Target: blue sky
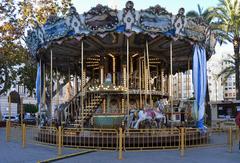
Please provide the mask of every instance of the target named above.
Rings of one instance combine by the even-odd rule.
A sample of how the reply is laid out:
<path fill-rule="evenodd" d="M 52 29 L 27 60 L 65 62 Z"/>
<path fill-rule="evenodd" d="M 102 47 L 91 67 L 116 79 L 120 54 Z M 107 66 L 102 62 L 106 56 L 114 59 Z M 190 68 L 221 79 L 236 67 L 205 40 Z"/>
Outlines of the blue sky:
<path fill-rule="evenodd" d="M 131 0 L 134 2 L 134 6 L 136 10 L 149 8 L 147 7 L 152 6 L 156 6 L 154 5 L 158 4 L 163 7 L 165 7 L 168 11 L 174 13 L 172 14 L 176 14 L 179 8 L 184 7 L 186 12 L 192 10 L 197 10 L 197 4 L 198 4 L 205 9 L 209 7 L 212 7 L 217 5 L 218 4 L 218 0 Z M 115 7 L 117 4 L 117 8 L 120 9 L 124 8 L 125 4 L 128 1 L 126 0 L 87 0 L 83 1 L 79 0 L 72 0 L 73 3 L 77 10 L 80 14 L 89 10 L 93 7 L 100 3 L 100 4 L 107 5 L 111 7 Z"/>

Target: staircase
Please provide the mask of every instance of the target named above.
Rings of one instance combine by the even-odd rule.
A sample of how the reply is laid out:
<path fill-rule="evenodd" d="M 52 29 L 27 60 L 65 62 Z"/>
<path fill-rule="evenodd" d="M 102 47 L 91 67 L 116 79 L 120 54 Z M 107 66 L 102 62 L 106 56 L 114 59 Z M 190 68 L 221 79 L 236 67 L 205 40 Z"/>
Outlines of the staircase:
<path fill-rule="evenodd" d="M 95 113 L 98 107 L 102 102 L 103 99 L 102 98 L 98 93 L 88 93 L 85 95 L 84 102 L 84 106 L 82 111 L 82 108 L 80 107 L 81 109 L 79 109 L 80 113 L 78 115 L 76 120 L 75 118 L 75 124 L 73 125 L 77 127 L 83 125 L 90 120 L 91 116 L 92 118 L 93 113 Z"/>
<path fill-rule="evenodd" d="M 83 97 L 82 95 L 82 91 L 81 91 L 70 100 L 65 108 L 65 112 L 69 113 L 68 114 L 68 120 L 67 120 L 70 124 L 70 126 L 78 127 L 82 127 L 92 116 L 93 114 L 101 103 L 102 103 L 102 98 L 99 93 L 93 92 L 87 92 L 88 88 L 94 83 L 93 82 L 91 79 L 89 82 L 87 82 L 83 88 L 85 93 L 85 94 Z M 83 101 L 83 108 L 81 105 L 81 99 L 82 97 L 84 98 Z"/>

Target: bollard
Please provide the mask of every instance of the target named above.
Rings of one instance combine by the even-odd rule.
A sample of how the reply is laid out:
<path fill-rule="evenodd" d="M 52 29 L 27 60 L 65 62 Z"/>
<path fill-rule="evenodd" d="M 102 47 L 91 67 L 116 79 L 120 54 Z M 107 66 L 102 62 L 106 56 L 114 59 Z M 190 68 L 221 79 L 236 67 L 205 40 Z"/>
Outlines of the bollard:
<path fill-rule="evenodd" d="M 181 157 L 184 156 L 184 128 L 181 128 L 180 131 L 180 136 L 181 140 L 179 141 L 181 141 L 180 146 L 180 153 Z"/>
<path fill-rule="evenodd" d="M 122 160 L 122 142 L 123 134 L 122 136 L 123 132 L 122 134 L 122 128 L 119 128 L 119 158 L 117 159 Z"/>
<path fill-rule="evenodd" d="M 58 139 L 58 146 L 57 144 L 58 148 L 58 156 L 61 156 L 62 154 L 62 128 L 60 125 L 58 129 L 58 133 L 56 139 L 57 141 Z"/>
<path fill-rule="evenodd" d="M 26 142 L 26 124 L 22 124 L 22 148 L 25 148 Z"/>
<path fill-rule="evenodd" d="M 6 141 L 9 142 L 9 120 L 7 120 L 6 123 L 6 129 L 5 127 L 6 131 Z"/>
<path fill-rule="evenodd" d="M 229 127 L 229 152 L 232 152 L 233 141 L 232 138 L 232 127 Z"/>
<path fill-rule="evenodd" d="M 240 127 L 236 126 L 236 132 L 235 139 L 238 143 L 239 141 L 239 128 Z"/>

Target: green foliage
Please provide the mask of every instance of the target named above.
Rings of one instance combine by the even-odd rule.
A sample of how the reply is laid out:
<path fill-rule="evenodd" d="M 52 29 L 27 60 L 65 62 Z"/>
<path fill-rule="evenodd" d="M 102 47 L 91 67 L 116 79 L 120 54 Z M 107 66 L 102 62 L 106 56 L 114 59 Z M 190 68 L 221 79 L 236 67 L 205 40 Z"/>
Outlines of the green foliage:
<path fill-rule="evenodd" d="M 25 114 L 26 113 L 34 113 L 38 112 L 38 108 L 37 105 L 31 104 L 23 104 Z"/>
<path fill-rule="evenodd" d="M 12 85 L 18 84 L 22 84 L 26 86 L 31 96 L 34 92 L 36 75 L 36 63 L 31 59 L 29 54 L 24 43 L 24 34 L 29 27 L 35 27 L 36 23 L 41 24 L 45 23 L 48 17 L 52 14 L 62 15 L 66 13 L 71 4 L 71 0 L 61 0 L 61 2 L 58 0 L 42 0 L 38 1 L 32 0 L 17 1 L 11 0 L 1 0 L 0 7 L 0 84 L 1 86 L 0 91 L 0 95 L 7 92 Z M 19 81 L 16 80 L 19 78 Z"/>

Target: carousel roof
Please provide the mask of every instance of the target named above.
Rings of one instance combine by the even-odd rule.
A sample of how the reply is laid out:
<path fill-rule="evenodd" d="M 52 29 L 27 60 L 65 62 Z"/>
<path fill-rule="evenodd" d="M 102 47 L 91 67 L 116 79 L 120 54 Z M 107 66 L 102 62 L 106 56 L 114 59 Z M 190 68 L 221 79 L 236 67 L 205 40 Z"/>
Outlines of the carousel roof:
<path fill-rule="evenodd" d="M 187 18 L 184 14 L 185 10 L 181 7 L 176 15 L 171 14 L 164 8 L 158 5 L 143 10 L 135 11 L 133 2 L 128 1 L 122 10 L 115 10 L 105 6 L 99 5 L 82 14 L 78 14 L 73 5 L 65 16 L 61 17 L 54 15 L 50 16 L 45 24 L 41 26 L 37 24 L 35 28 L 28 31 L 26 41 L 28 47 L 31 54 L 38 60 L 40 59 L 48 65 L 50 62 L 50 48 L 53 53 L 53 60 L 54 66 L 60 67 L 60 71 L 65 70 L 68 66 L 72 69 L 78 65 L 80 60 L 81 46 L 81 40 L 84 40 L 84 56 L 88 57 L 105 55 L 109 53 L 116 55 L 126 55 L 126 39 L 129 38 L 130 51 L 130 55 L 143 52 L 147 39 L 149 46 L 149 52 L 150 58 L 159 58 L 164 65 L 169 65 L 170 42 L 172 41 L 173 49 L 173 71 L 183 70 L 187 68 L 187 60 L 192 58 L 194 44 L 197 43 L 206 48 L 208 59 L 214 51 L 216 41 L 214 35 L 208 25 L 200 18 Z"/>

